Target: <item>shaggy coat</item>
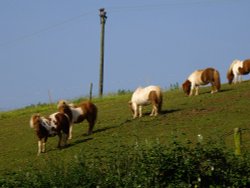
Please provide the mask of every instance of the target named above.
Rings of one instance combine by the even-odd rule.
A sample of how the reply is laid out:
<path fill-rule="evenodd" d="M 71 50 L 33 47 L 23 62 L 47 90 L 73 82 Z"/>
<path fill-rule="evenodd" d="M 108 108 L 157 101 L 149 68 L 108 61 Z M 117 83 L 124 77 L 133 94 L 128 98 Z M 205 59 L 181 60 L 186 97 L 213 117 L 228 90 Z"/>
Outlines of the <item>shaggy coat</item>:
<path fill-rule="evenodd" d="M 89 101 L 83 102 L 78 105 L 75 105 L 67 103 L 65 100 L 62 100 L 58 102 L 58 110 L 59 112 L 67 114 L 67 115 L 69 118 L 71 123 L 70 128 L 69 139 L 73 138 L 72 137 L 72 125 L 84 121 L 85 119 L 87 120 L 89 124 L 88 135 L 92 134 L 95 123 L 96 123 L 98 110 L 96 106 L 96 105 Z"/>
<path fill-rule="evenodd" d="M 133 118 L 135 118 L 139 116 L 140 118 L 142 115 L 142 106 L 146 106 L 147 105 L 152 104 L 152 110 L 150 116 L 157 116 L 160 111 L 161 113 L 162 104 L 163 100 L 161 88 L 158 86 L 150 86 L 143 88 L 141 87 L 137 88 L 132 95 L 131 99 L 129 102 L 129 106 L 133 114 Z"/>
<path fill-rule="evenodd" d="M 206 69 L 194 71 L 182 85 L 183 90 L 187 95 L 192 96 L 193 94 L 193 90 L 196 89 L 195 95 L 198 95 L 199 93 L 199 86 L 202 85 L 206 85 L 210 83 L 211 83 L 212 87 L 211 93 L 214 93 L 219 91 L 221 86 L 220 78 L 220 74 L 219 73 L 216 69 L 212 68 L 206 68 Z"/>
<path fill-rule="evenodd" d="M 229 85 L 230 84 L 233 82 L 235 83 L 243 81 L 242 80 L 242 75 L 246 75 L 249 74 L 250 70 L 250 59 L 247 59 L 243 61 L 238 60 L 234 60 L 230 66 L 227 72 L 227 77 Z"/>
<path fill-rule="evenodd" d="M 42 117 L 38 114 L 35 114 L 31 116 L 30 123 L 30 127 L 34 129 L 38 139 L 38 156 L 41 152 L 45 152 L 46 148 L 45 147 L 47 139 L 52 136 L 58 135 L 59 139 L 57 148 L 60 148 L 67 145 L 67 141 L 69 134 L 69 130 L 70 122 L 68 118 L 65 114 L 56 112 L 58 113 L 51 114 L 48 118 Z"/>

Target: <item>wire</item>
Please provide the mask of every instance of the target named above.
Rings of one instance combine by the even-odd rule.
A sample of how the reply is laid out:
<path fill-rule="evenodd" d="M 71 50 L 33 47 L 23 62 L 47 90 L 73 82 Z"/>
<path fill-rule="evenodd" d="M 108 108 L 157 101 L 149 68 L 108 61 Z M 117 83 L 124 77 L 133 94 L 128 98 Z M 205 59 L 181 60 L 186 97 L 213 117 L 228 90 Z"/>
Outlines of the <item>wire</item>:
<path fill-rule="evenodd" d="M 134 11 L 143 11 L 158 8 L 165 8 L 169 6 L 178 5 L 186 5 L 195 4 L 210 3 L 227 2 L 231 0 L 188 0 L 190 1 L 184 0 L 179 1 L 173 0 L 167 2 L 156 4 L 152 4 L 129 6 L 125 6 L 109 7 L 105 8 L 109 10 L 109 12 L 115 12 Z M 85 17 L 91 14 L 97 12 L 93 10 L 88 12 L 80 14 L 80 15 L 72 17 L 63 21 L 49 26 L 41 29 L 34 32 L 17 38 L 6 42 L 0 43 L 0 47 L 3 47 L 14 44 L 15 43 L 32 37 L 42 33 L 46 32 L 62 25 L 67 24 L 73 21 L 82 17 Z M 234 1 L 236 0 L 232 0 L 230 1 Z"/>
<path fill-rule="evenodd" d="M 92 13 L 94 12 L 92 11 L 84 13 L 83 13 L 77 16 L 75 16 L 63 21 L 49 26 L 41 29 L 34 32 L 17 38 L 13 40 L 8 41 L 3 43 L 0 43 L 0 47 L 2 47 L 7 46 L 20 41 L 30 38 L 37 35 L 53 29 L 65 24 L 72 22 L 77 19 L 82 18 L 80 17 L 85 17 L 91 14 Z"/>
<path fill-rule="evenodd" d="M 109 7 L 105 7 L 109 10 L 113 10 L 114 12 L 125 11 L 123 10 L 136 11 L 140 10 L 142 11 L 150 9 L 161 8 L 165 8 L 170 6 L 181 5 L 191 5 L 196 4 L 213 3 L 219 3 L 223 2 L 236 1 L 234 0 L 182 0 L 180 1 L 174 0 L 171 1 L 157 4 L 156 4 L 136 5 L 138 6 L 125 6 Z"/>

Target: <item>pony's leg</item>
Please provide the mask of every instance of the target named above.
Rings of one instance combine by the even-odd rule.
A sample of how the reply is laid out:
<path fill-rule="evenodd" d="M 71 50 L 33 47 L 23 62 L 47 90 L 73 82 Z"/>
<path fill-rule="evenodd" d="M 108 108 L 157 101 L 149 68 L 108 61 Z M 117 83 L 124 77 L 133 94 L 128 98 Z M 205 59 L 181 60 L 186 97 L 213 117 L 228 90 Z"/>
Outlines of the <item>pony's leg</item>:
<path fill-rule="evenodd" d="M 87 119 L 87 120 L 89 124 L 88 135 L 91 135 L 93 131 L 93 128 L 95 124 L 95 120 L 94 120 L 90 118 L 91 119 Z"/>
<path fill-rule="evenodd" d="M 192 96 L 193 94 L 194 89 L 195 89 L 193 85 L 191 85 L 189 96 Z"/>
<path fill-rule="evenodd" d="M 68 135 L 67 134 L 63 132 L 61 135 L 60 148 L 66 146 L 67 144 Z"/>
<path fill-rule="evenodd" d="M 216 91 L 217 93 L 217 90 L 215 85 L 216 84 L 212 82 L 211 85 L 212 85 L 211 88 L 211 94 L 215 93 Z"/>
<path fill-rule="evenodd" d="M 62 137 L 62 133 L 61 132 L 59 133 L 58 134 L 59 139 L 57 147 L 60 148 L 61 148 Z"/>
<path fill-rule="evenodd" d="M 70 124 L 69 129 L 69 135 L 68 139 L 72 139 L 72 134 L 73 124 Z"/>
<path fill-rule="evenodd" d="M 240 83 L 241 77 L 241 75 L 236 74 L 234 82 L 235 84 Z"/>
<path fill-rule="evenodd" d="M 152 112 L 151 112 L 150 116 L 157 116 L 158 114 L 158 110 L 156 104 L 154 104 L 152 108 Z"/>
<path fill-rule="evenodd" d="M 38 151 L 37 155 L 40 155 L 42 150 L 42 140 L 39 140 L 38 143 Z"/>
<path fill-rule="evenodd" d="M 199 95 L 199 87 L 197 85 L 195 88 L 195 91 L 196 89 L 195 94 L 196 96 Z"/>
<path fill-rule="evenodd" d="M 157 116 L 158 114 L 158 104 L 157 104 L 153 107 L 155 108 L 155 112 L 154 115 Z"/>
<path fill-rule="evenodd" d="M 42 152 L 45 153 L 46 149 L 46 143 L 44 141 L 42 144 Z"/>
<path fill-rule="evenodd" d="M 142 117 L 142 106 L 139 106 L 139 117 Z"/>
<path fill-rule="evenodd" d="M 238 75 L 236 73 L 234 80 L 234 84 L 236 84 L 238 81 Z"/>
<path fill-rule="evenodd" d="M 137 118 L 138 114 L 138 106 L 136 105 L 135 104 L 134 109 L 133 119 Z"/>
<path fill-rule="evenodd" d="M 153 116 L 155 112 L 155 109 L 153 104 L 152 109 L 150 116 Z"/>
<path fill-rule="evenodd" d="M 47 137 L 45 137 L 42 142 L 42 152 L 45 153 L 46 151 L 46 145 Z"/>

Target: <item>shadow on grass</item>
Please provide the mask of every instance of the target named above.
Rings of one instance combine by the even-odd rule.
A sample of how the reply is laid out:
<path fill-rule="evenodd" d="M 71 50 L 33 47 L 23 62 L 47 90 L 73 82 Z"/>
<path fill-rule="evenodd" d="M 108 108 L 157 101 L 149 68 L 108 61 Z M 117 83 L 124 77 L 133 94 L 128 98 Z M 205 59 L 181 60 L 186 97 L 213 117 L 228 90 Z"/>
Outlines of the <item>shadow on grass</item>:
<path fill-rule="evenodd" d="M 220 93 L 228 92 L 234 90 L 233 88 L 223 88 L 225 89 L 220 89 L 220 91 L 216 93 L 213 94 L 217 95 L 215 94 Z M 208 91 L 200 93 L 200 95 L 205 94 L 211 94 L 211 90 Z"/>
<path fill-rule="evenodd" d="M 108 130 L 116 128 L 118 126 L 112 126 L 108 127 L 105 127 L 97 129 L 93 131 L 94 135 L 96 133 L 104 132 Z M 87 134 L 84 134 L 84 136 L 87 136 Z"/>
<path fill-rule="evenodd" d="M 83 143 L 87 142 L 88 141 L 93 140 L 93 138 L 86 138 L 84 139 L 80 139 L 68 144 L 66 147 L 66 148 L 77 145 Z"/>
<path fill-rule="evenodd" d="M 160 110 L 162 111 L 158 114 L 160 115 L 164 115 L 176 112 L 181 111 L 181 109 L 169 109 L 167 110 Z M 151 112 L 147 112 L 142 115 L 144 116 L 148 116 L 152 113 Z"/>

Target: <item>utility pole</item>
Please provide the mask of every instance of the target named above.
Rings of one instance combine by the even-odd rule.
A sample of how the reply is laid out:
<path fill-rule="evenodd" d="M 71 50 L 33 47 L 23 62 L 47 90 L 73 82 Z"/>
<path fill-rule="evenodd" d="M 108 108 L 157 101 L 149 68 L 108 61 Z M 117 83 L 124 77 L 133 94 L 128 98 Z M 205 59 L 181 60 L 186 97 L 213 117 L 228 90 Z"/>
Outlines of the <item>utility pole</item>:
<path fill-rule="evenodd" d="M 105 23 L 107 18 L 105 9 L 103 8 L 99 9 L 100 13 L 99 12 L 101 27 L 101 39 L 100 43 L 101 41 L 100 52 L 100 69 L 99 86 L 99 97 L 102 97 L 103 93 L 103 81 L 104 69 L 103 71 L 104 67 L 104 41 L 105 27 Z"/>

